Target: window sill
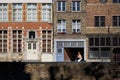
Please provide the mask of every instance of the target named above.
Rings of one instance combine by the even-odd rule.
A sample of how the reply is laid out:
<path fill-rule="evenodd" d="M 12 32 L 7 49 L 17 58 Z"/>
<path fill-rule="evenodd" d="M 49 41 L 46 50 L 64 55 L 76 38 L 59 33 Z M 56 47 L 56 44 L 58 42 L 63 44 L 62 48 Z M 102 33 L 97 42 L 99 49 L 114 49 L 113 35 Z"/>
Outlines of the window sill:
<path fill-rule="evenodd" d="M 71 34 L 81 34 L 81 32 L 74 32 Z"/>
<path fill-rule="evenodd" d="M 60 33 L 56 33 L 59 34 L 67 34 L 64 32 L 58 32 Z"/>

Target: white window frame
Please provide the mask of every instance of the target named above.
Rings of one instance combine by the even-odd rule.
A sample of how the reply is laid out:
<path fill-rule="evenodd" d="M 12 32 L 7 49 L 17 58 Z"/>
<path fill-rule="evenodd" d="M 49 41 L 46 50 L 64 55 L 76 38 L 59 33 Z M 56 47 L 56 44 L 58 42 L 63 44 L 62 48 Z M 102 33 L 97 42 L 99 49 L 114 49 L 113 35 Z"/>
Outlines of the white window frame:
<path fill-rule="evenodd" d="M 51 8 L 52 8 L 51 4 L 47 3 L 46 4 L 42 4 L 42 21 L 45 22 L 51 22 Z M 43 5 L 44 5 L 44 6 L 43 7 Z M 44 13 L 44 11 L 45 11 L 45 12 Z"/>
<path fill-rule="evenodd" d="M 32 22 L 36 22 L 37 21 L 37 3 L 29 3 L 27 4 L 27 21 L 30 22 L 32 21 Z M 33 14 L 35 9 L 35 14 Z M 30 13 L 29 13 L 29 10 L 30 10 Z M 36 5 L 35 7 L 34 4 Z M 35 17 L 35 19 L 33 17 Z M 31 14 L 29 15 L 29 14 Z M 30 17 L 30 19 L 29 18 Z"/>
<path fill-rule="evenodd" d="M 1 15 L 0 13 L 1 17 L 0 22 L 7 22 L 8 20 L 8 4 L 6 3 L 0 3 L 1 7 L 0 5 Z M 7 4 L 7 6 L 4 6 L 4 4 Z M 4 14 L 5 9 L 6 11 Z M 5 16 L 5 14 L 6 14 L 6 15 Z M 5 19 L 5 17 L 6 17 L 6 18 Z"/>
<path fill-rule="evenodd" d="M 23 16 L 22 11 L 23 13 L 22 7 L 22 3 L 14 3 L 12 4 L 13 10 L 14 13 L 14 9 L 15 10 L 17 10 L 15 12 L 17 13 L 15 13 L 16 15 L 16 17 L 13 12 L 12 14 L 13 15 L 12 18 L 13 21 L 22 22 Z M 21 14 L 20 16 L 18 12 L 20 11 L 18 10 L 21 10 L 20 14 L 21 12 Z M 20 7 L 17 5 L 21 4 L 21 7 Z M 21 19 L 18 18 L 21 17 Z M 14 6 L 15 4 L 16 6 Z M 15 18 L 17 19 L 14 19 Z"/>
<path fill-rule="evenodd" d="M 6 30 L 1 30 L 2 34 L 0 35 L 2 36 L 0 40 L 2 41 L 2 45 L 1 43 L 2 47 L 1 45 L 2 52 L 0 53 L 7 53 L 9 51 L 5 52 L 4 51 L 4 47 L 5 49 L 4 44 L 4 40 L 8 41 L 7 38 L 4 38 L 4 31 L 7 31 L 7 35 L 8 33 L 9 32 Z M 7 49 L 8 51 L 8 47 L 6 47 Z M 8 45 L 7 44 L 7 46 L 8 46 Z"/>
<path fill-rule="evenodd" d="M 80 12 L 81 11 L 81 3 L 82 2 L 78 1 L 72 1 L 72 6 L 71 4 L 72 8 L 71 6 L 72 12 Z M 80 6 L 78 6 L 77 6 L 78 2 L 79 2 L 79 4 Z M 73 3 L 75 3 L 75 6 L 73 6 Z M 73 7 L 75 7 L 75 10 L 73 10 Z M 79 7 L 79 11 L 78 8 L 78 7 Z"/>
<path fill-rule="evenodd" d="M 12 37 L 13 39 L 12 39 L 12 51 L 13 53 L 21 53 L 22 52 L 22 46 L 21 46 L 21 52 L 18 52 L 18 40 L 20 39 L 18 38 L 18 32 L 19 30 L 12 30 Z M 13 45 L 13 41 L 16 40 L 16 52 L 14 52 L 13 47 L 15 46 Z M 13 38 L 13 31 L 16 31 L 16 38 Z M 21 43 L 22 43 L 22 38 L 21 38 Z M 21 32 L 22 30 L 20 30 Z M 21 44 L 22 45 L 22 44 Z"/>
<path fill-rule="evenodd" d="M 62 20 L 58 20 L 57 27 L 57 32 L 60 33 L 66 33 L 66 20 Z M 60 21 L 60 23 L 58 22 Z M 60 31 L 59 32 L 59 30 L 60 30 Z M 64 32 L 64 30 L 65 30 L 65 31 Z"/>
<path fill-rule="evenodd" d="M 58 1 L 57 4 L 57 11 L 60 12 L 65 12 L 66 10 L 66 2 L 65 1 Z M 63 10 L 63 6 L 64 8 L 63 3 L 64 2 L 65 2 L 65 10 Z M 60 2 L 60 10 L 58 10 L 58 6 L 59 8 L 58 3 Z"/>
<path fill-rule="evenodd" d="M 80 20 L 76 20 L 72 20 L 72 32 L 74 33 L 78 33 L 81 32 L 81 24 Z M 75 21 L 75 23 L 73 22 Z M 75 28 L 75 32 L 74 31 Z M 79 28 L 79 32 L 78 30 Z"/>

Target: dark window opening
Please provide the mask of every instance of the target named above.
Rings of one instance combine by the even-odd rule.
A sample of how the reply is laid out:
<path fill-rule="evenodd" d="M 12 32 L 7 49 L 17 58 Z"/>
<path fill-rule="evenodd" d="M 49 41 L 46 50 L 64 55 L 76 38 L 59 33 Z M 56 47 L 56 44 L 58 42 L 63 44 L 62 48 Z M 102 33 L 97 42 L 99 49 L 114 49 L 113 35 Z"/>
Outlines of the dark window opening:
<path fill-rule="evenodd" d="M 101 38 L 101 46 L 105 46 L 105 38 Z"/>
<path fill-rule="evenodd" d="M 80 51 L 82 57 L 82 61 L 84 61 L 84 48 L 65 48 L 64 51 L 64 61 L 75 61 L 77 57 L 77 53 Z"/>
<path fill-rule="evenodd" d="M 95 16 L 95 27 L 104 27 L 105 25 L 105 16 Z"/>
<path fill-rule="evenodd" d="M 99 38 L 95 38 L 95 46 L 99 46 Z"/>
<path fill-rule="evenodd" d="M 117 38 L 113 38 L 113 46 L 117 46 Z"/>
<path fill-rule="evenodd" d="M 29 31 L 29 37 L 30 39 L 34 39 L 35 37 L 35 31 Z"/>
<path fill-rule="evenodd" d="M 94 46 L 94 38 L 90 38 L 89 43 L 90 46 Z"/>

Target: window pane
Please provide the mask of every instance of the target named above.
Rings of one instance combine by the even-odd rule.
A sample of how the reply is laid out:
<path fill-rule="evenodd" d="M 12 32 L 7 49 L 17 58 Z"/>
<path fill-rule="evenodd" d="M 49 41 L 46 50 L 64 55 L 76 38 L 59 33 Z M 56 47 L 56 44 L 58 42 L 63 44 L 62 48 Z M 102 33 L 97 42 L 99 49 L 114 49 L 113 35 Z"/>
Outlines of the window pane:
<path fill-rule="evenodd" d="M 117 46 L 117 38 L 113 38 L 113 46 Z"/>
<path fill-rule="evenodd" d="M 36 43 L 33 43 L 33 49 L 36 49 Z"/>
<path fill-rule="evenodd" d="M 101 16 L 101 21 L 100 25 L 103 26 L 105 26 L 105 17 L 103 16 Z"/>
<path fill-rule="evenodd" d="M 108 58 L 110 57 L 110 48 L 101 48 L 101 57 Z"/>
<path fill-rule="evenodd" d="M 28 43 L 28 49 L 31 49 L 31 43 Z"/>
<path fill-rule="evenodd" d="M 99 58 L 99 48 L 90 48 L 90 58 Z"/>
<path fill-rule="evenodd" d="M 117 26 L 117 16 L 113 16 L 113 26 Z"/>
<path fill-rule="evenodd" d="M 110 38 L 106 38 L 106 46 L 110 46 Z"/>
<path fill-rule="evenodd" d="M 101 46 L 105 46 L 105 38 L 101 38 Z"/>
<path fill-rule="evenodd" d="M 99 26 L 99 16 L 95 16 L 95 20 L 94 23 L 95 21 L 95 26 Z"/>
<path fill-rule="evenodd" d="M 95 46 L 99 46 L 99 38 L 95 38 Z"/>
<path fill-rule="evenodd" d="M 94 46 L 94 38 L 90 38 L 89 40 L 89 44 L 90 46 Z"/>

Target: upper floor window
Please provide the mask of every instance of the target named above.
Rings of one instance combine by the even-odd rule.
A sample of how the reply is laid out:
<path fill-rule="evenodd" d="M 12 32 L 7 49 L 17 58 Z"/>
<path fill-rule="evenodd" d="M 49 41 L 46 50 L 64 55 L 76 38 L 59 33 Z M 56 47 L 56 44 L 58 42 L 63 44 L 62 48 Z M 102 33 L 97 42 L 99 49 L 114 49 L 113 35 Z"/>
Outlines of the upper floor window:
<path fill-rule="evenodd" d="M 65 11 L 66 9 L 66 2 L 64 1 L 58 1 L 58 11 Z"/>
<path fill-rule="evenodd" d="M 112 19 L 113 25 L 114 26 L 120 26 L 120 16 L 114 16 L 112 17 L 113 21 Z"/>
<path fill-rule="evenodd" d="M 58 20 L 57 28 L 57 32 L 60 33 L 65 33 L 66 31 L 66 20 Z"/>
<path fill-rule="evenodd" d="M 50 22 L 51 20 L 51 4 L 42 4 L 42 21 L 46 21 Z"/>
<path fill-rule="evenodd" d="M 72 11 L 80 11 L 80 2 L 78 1 L 73 1 L 72 4 Z"/>
<path fill-rule="evenodd" d="M 80 24 L 80 20 L 72 20 L 72 31 L 73 33 L 77 33 L 80 32 L 80 26 L 81 28 Z"/>
<path fill-rule="evenodd" d="M 13 6 L 13 21 L 22 21 L 22 4 L 20 3 L 14 3 Z"/>
<path fill-rule="evenodd" d="M 8 4 L 4 3 L 0 3 L 0 21 L 3 21 L 1 22 L 6 21 L 4 22 L 8 21 Z"/>
<path fill-rule="evenodd" d="M 113 3 L 120 3 L 120 0 L 113 0 Z"/>
<path fill-rule="evenodd" d="M 95 27 L 104 27 L 105 25 L 105 16 L 95 16 Z"/>
<path fill-rule="evenodd" d="M 29 31 L 29 37 L 30 39 L 34 39 L 35 37 L 35 31 Z"/>
<path fill-rule="evenodd" d="M 35 3 L 28 3 L 27 6 L 27 21 L 37 21 L 37 10 L 36 7 L 37 9 L 37 4 Z"/>

